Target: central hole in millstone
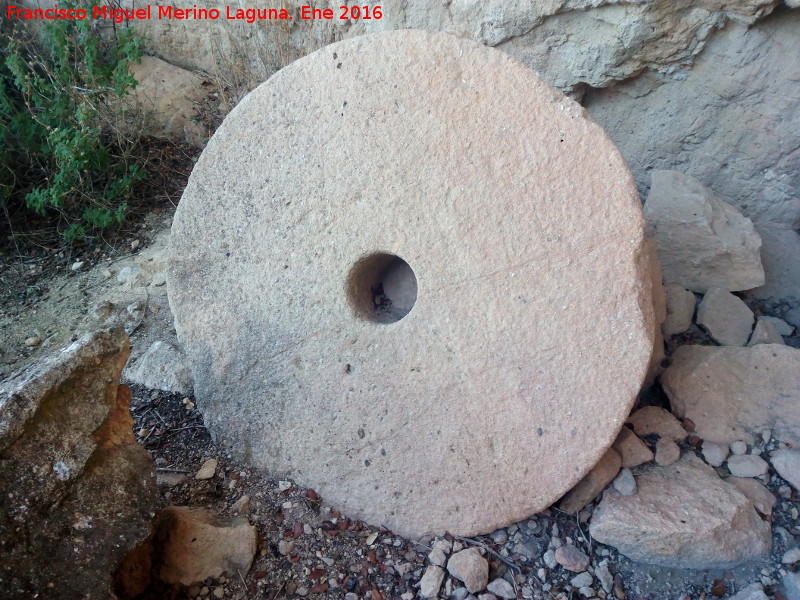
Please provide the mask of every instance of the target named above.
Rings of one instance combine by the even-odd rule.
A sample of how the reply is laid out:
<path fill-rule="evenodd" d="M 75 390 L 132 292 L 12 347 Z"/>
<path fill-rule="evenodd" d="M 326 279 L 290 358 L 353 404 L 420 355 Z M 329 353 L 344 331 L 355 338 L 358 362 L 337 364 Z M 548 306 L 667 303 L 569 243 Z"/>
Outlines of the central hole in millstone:
<path fill-rule="evenodd" d="M 357 316 L 378 323 L 391 323 L 401 320 L 412 310 L 417 298 L 417 281 L 414 273 L 408 263 L 396 255 L 379 252 L 360 258 L 351 269 L 346 284 L 348 299 Z"/>

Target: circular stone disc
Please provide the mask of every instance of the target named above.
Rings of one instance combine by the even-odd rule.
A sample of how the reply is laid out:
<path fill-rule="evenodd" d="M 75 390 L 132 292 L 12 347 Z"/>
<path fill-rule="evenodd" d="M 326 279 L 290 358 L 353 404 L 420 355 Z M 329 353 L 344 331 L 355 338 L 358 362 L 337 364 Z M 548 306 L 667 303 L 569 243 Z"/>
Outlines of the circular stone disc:
<path fill-rule="evenodd" d="M 448 531 L 463 535 L 487 532 L 541 510 L 560 497 L 590 469 L 614 439 L 640 387 L 652 348 L 650 286 L 642 255 L 643 224 L 637 191 L 621 156 L 581 107 L 544 83 L 527 67 L 498 51 L 453 36 L 405 30 L 360 37 L 331 45 L 286 67 L 246 97 L 225 120 L 196 164 L 174 219 L 168 282 L 177 331 L 192 363 L 198 403 L 215 438 L 251 464 L 311 487 L 349 516 L 410 536 Z"/>

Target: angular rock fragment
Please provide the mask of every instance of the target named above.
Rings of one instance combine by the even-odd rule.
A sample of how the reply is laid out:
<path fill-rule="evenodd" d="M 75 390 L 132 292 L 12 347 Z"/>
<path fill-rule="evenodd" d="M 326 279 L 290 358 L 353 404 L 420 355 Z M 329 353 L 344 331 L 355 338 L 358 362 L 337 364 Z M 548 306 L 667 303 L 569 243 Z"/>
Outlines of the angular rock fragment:
<path fill-rule="evenodd" d="M 419 588 L 419 594 L 424 598 L 433 598 L 437 597 L 445 575 L 445 572 L 440 566 L 430 565 L 426 569 L 420 581 Z"/>
<path fill-rule="evenodd" d="M 747 346 L 751 346 L 759 344 L 784 344 L 785 342 L 774 321 L 765 317 L 758 317 L 754 328 Z"/>
<path fill-rule="evenodd" d="M 753 313 L 741 299 L 730 293 L 718 288 L 712 288 L 704 297 L 698 308 L 697 323 L 710 333 L 712 338 L 722 345 L 731 346 L 745 346 L 751 335 L 753 329 L 754 319 Z"/>
<path fill-rule="evenodd" d="M 747 290 L 762 285 L 765 280 L 760 255 L 761 240 L 751 221 L 691 176 L 673 171 L 652 171 L 652 185 L 644 208 L 648 236 L 656 240 L 665 282 L 678 284 L 692 291 L 703 293 L 714 287 L 729 291 Z"/>
<path fill-rule="evenodd" d="M 653 460 L 654 456 L 649 447 L 632 431 L 627 427 L 623 426 L 614 443 L 612 448 L 617 451 L 621 458 L 621 466 L 624 468 L 632 468 Z"/>
<path fill-rule="evenodd" d="M 193 391 L 193 382 L 191 370 L 185 354 L 173 345 L 159 340 L 154 342 L 125 372 L 125 377 L 131 382 L 143 385 L 149 388 L 191 395 Z"/>
<path fill-rule="evenodd" d="M 257 534 L 255 527 L 251 526 L 246 518 L 220 519 L 205 509 L 171 506 L 162 510 L 155 539 L 156 572 L 163 582 L 190 585 L 211 578 L 219 577 L 223 572 L 246 574 L 249 570 L 256 552 Z"/>
<path fill-rule="evenodd" d="M 617 475 L 621 466 L 621 458 L 615 450 L 610 448 L 593 469 L 571 490 L 560 501 L 559 506 L 563 511 L 573 514 L 581 510 L 591 502 Z"/>
<path fill-rule="evenodd" d="M 791 484 L 795 489 L 800 490 L 800 451 L 794 450 L 782 449 L 773 453 L 770 460 L 772 465 L 780 476 Z"/>
<path fill-rule="evenodd" d="M 707 569 L 712 568 L 728 568 L 765 555 L 771 548 L 771 527 L 759 517 L 749 499 L 733 486 L 721 480 L 714 470 L 692 454 L 687 454 L 680 461 L 669 467 L 656 467 L 639 475 L 637 481 L 638 491 L 636 495 L 624 496 L 611 489 L 606 492 L 593 517 L 589 532 L 596 541 L 614 546 L 633 561 L 673 568 Z"/>
<path fill-rule="evenodd" d="M 724 481 L 733 485 L 751 501 L 758 512 L 765 516 L 770 515 L 777 501 L 776 497 L 761 483 L 757 480 L 752 478 L 743 478 L 732 476 L 725 479 Z"/>
<path fill-rule="evenodd" d="M 661 375 L 661 383 L 670 400 L 674 413 L 680 418 L 687 418 L 694 422 L 696 434 L 703 439 L 722 444 L 730 444 L 742 439 L 752 443 L 759 432 L 768 427 L 775 438 L 796 445 L 800 443 L 800 350 L 783 345 L 763 344 L 747 348 L 721 347 L 690 345 L 680 347 L 672 356 L 672 365 Z"/>
<path fill-rule="evenodd" d="M 646 406 L 636 411 L 629 416 L 627 423 L 631 424 L 636 434 L 640 436 L 647 436 L 652 434 L 656 434 L 661 438 L 676 441 L 681 441 L 686 437 L 687 433 L 678 420 L 671 414 L 662 408 L 653 406 Z"/>

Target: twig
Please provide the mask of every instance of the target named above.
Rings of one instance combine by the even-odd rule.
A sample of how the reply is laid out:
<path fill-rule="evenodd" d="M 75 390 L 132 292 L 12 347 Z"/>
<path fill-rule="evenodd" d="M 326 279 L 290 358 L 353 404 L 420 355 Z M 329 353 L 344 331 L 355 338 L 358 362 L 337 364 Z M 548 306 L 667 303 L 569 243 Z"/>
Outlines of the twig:
<path fill-rule="evenodd" d="M 163 472 L 184 473 L 190 473 L 190 471 L 180 469 L 166 468 L 156 468 L 156 471 Z"/>

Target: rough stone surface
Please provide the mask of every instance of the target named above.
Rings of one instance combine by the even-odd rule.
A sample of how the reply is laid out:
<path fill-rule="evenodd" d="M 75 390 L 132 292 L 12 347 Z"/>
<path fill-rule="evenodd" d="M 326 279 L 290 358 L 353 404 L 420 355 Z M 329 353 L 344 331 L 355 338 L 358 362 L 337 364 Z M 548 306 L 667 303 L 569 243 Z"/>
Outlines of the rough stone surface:
<path fill-rule="evenodd" d="M 669 466 L 676 462 L 680 457 L 681 453 L 680 448 L 675 441 L 662 437 L 657 441 L 656 445 L 655 462 L 662 466 Z"/>
<path fill-rule="evenodd" d="M 795 328 L 784 320 L 776 317 L 768 316 L 761 316 L 757 320 L 767 322 L 773 325 L 777 331 L 781 336 L 791 336 Z"/>
<path fill-rule="evenodd" d="M 157 340 L 138 359 L 135 363 L 127 368 L 124 374 L 128 381 L 140 384 L 150 388 L 179 393 L 189 396 L 193 393 L 193 381 L 190 367 L 184 353 L 174 346 L 166 342 Z"/>
<path fill-rule="evenodd" d="M 491 581 L 487 587 L 487 590 L 496 596 L 504 599 L 509 600 L 517 597 L 513 587 L 509 582 L 502 578 L 498 578 Z"/>
<path fill-rule="evenodd" d="M 666 317 L 662 325 L 662 332 L 665 337 L 685 332 L 691 325 L 695 310 L 695 295 L 690 291 L 677 284 L 669 284 L 664 286 L 666 301 Z"/>
<path fill-rule="evenodd" d="M 758 299 L 775 298 L 800 300 L 800 269 L 797 268 L 796 259 L 800 254 L 800 237 L 796 230 L 797 226 L 788 228 L 770 224 L 759 224 L 757 228 L 762 240 L 762 263 L 764 267 L 766 281 L 765 285 L 749 291 L 748 295 Z"/>
<path fill-rule="evenodd" d="M 559 504 L 560 509 L 568 513 L 573 514 L 581 510 L 591 502 L 616 477 L 621 467 L 621 459 L 618 453 L 613 449 L 609 449 L 593 469 L 571 490 L 566 494 Z"/>
<path fill-rule="evenodd" d="M 651 406 L 646 406 L 631 414 L 627 422 L 633 426 L 634 432 L 640 436 L 644 436 L 655 434 L 662 438 L 677 441 L 681 441 L 686 437 L 687 433 L 678 420 L 671 414 L 663 408 Z"/>
<path fill-rule="evenodd" d="M 293 476 L 352 517 L 380 523 L 406 535 L 445 532 L 467 535 L 490 531 L 543 509 L 583 477 L 614 439 L 644 377 L 653 344 L 653 319 L 639 202 L 623 161 L 580 107 L 551 89 L 527 68 L 499 52 L 451 36 L 405 31 L 344 41 L 291 64 L 243 100 L 219 128 L 195 168 L 174 219 L 168 282 L 176 329 L 192 363 L 198 405 L 219 442 L 260 468 Z M 405 319 L 389 324 L 377 323 L 369 282 L 347 277 L 356 262 L 378 251 L 400 256 L 413 270 L 419 286 L 416 303 Z M 479 421 L 481 443 L 463 444 L 473 436 Z"/>
<path fill-rule="evenodd" d="M 145 130 L 150 135 L 178 140 L 194 141 L 195 137 L 192 133 L 195 126 L 193 122 L 199 114 L 198 105 L 206 96 L 207 92 L 203 86 L 203 78 L 190 71 L 171 64 L 153 56 L 142 56 L 139 63 L 130 63 L 131 74 L 135 77 L 138 83 L 131 94 L 131 99 L 146 116 Z"/>
<path fill-rule="evenodd" d="M 654 454 L 650 449 L 632 430 L 627 427 L 623 427 L 617 437 L 612 447 L 621 456 L 621 466 L 624 468 L 632 468 L 653 460 Z"/>
<path fill-rule="evenodd" d="M 758 583 L 754 583 L 741 590 L 730 598 L 730 600 L 768 600 L 768 596 L 764 593 L 762 584 Z"/>
<path fill-rule="evenodd" d="M 661 382 L 676 415 L 681 418 L 687 417 L 694 422 L 696 434 L 703 439 L 723 444 L 744 440 L 752 444 L 757 434 L 765 428 L 771 429 L 774 438 L 800 446 L 800 350 L 784 346 L 771 344 L 742 348 L 687 345 L 679 348 L 672 356 L 672 365 L 661 375 Z"/>
<path fill-rule="evenodd" d="M 661 327 L 667 316 L 665 291 L 662 282 L 662 272 L 655 242 L 648 237 L 645 242 L 645 251 L 647 259 L 648 271 L 650 275 L 651 284 L 655 332 L 652 351 L 646 377 L 642 385 L 642 390 L 651 387 L 662 370 L 662 362 L 665 357 L 665 346 Z"/>
<path fill-rule="evenodd" d="M 766 473 L 768 469 L 768 464 L 761 457 L 753 455 L 739 455 L 729 457 L 727 464 L 729 470 L 734 477 L 757 477 Z"/>
<path fill-rule="evenodd" d="M 489 568 L 488 563 L 477 548 L 470 548 L 454 553 L 450 558 L 447 564 L 447 569 L 450 574 L 464 584 L 467 590 L 471 593 L 475 593 L 484 589 L 488 582 L 488 578 Z"/>
<path fill-rule="evenodd" d="M 781 9 L 752 28 L 740 23 L 728 23 L 724 29 L 715 35 L 684 77 L 674 80 L 648 74 L 608 89 L 593 91 L 584 99 L 587 109 L 609 132 L 628 160 L 645 196 L 650 183 L 650 172 L 655 169 L 680 169 L 732 201 L 758 225 L 775 224 L 788 233 L 795 229 L 800 217 L 800 173 L 796 149 L 800 144 L 800 64 L 795 55 L 787 61 L 787 51 L 797 52 L 796 38 L 800 20 L 800 12 Z M 794 281 L 798 281 L 795 255 L 786 268 L 795 272 Z"/>
<path fill-rule="evenodd" d="M 775 452 L 771 455 L 770 461 L 773 467 L 781 477 L 787 481 L 796 489 L 800 490 L 800 451 L 794 450 L 783 449 Z"/>
<path fill-rule="evenodd" d="M 721 467 L 729 455 L 729 448 L 728 444 L 720 444 L 706 440 L 704 440 L 702 444 L 702 452 L 704 458 L 708 464 L 714 467 Z"/>
<path fill-rule="evenodd" d="M 780 590 L 786 600 L 800 600 L 800 573 L 794 572 L 787 572 L 783 577 L 780 588 Z"/>
<path fill-rule="evenodd" d="M 785 343 L 775 323 L 762 317 L 758 317 L 754 328 L 747 346 L 751 346 L 759 344 L 783 344 Z"/>
<path fill-rule="evenodd" d="M 210 577 L 217 578 L 224 572 L 234 575 L 238 571 L 244 575 L 248 572 L 257 548 L 257 530 L 243 517 L 222 520 L 205 509 L 171 506 L 162 510 L 155 538 L 156 571 L 163 582 L 190 585 Z"/>
<path fill-rule="evenodd" d="M 445 572 L 441 567 L 434 565 L 429 565 L 426 569 L 420 581 L 419 588 L 419 594 L 424 598 L 435 598 L 437 597 L 444 578 Z"/>
<path fill-rule="evenodd" d="M 738 297 L 726 291 L 716 288 L 711 288 L 706 294 L 698 307 L 697 316 L 697 323 L 710 333 L 712 338 L 722 345 L 731 346 L 745 346 L 751 335 L 755 318 L 749 307 Z"/>
<path fill-rule="evenodd" d="M 732 476 L 725 479 L 726 482 L 732 484 L 752 502 L 756 510 L 761 514 L 766 516 L 771 514 L 774 507 L 777 501 L 776 498 L 765 486 L 755 479 L 735 477 Z"/>
<path fill-rule="evenodd" d="M 570 544 L 564 544 L 555 550 L 554 557 L 557 563 L 565 569 L 576 573 L 580 573 L 586 570 L 590 563 L 589 557 L 579 549 Z"/>
<path fill-rule="evenodd" d="M 637 489 L 635 479 L 630 469 L 626 468 L 621 470 L 617 477 L 614 479 L 613 486 L 622 495 L 627 496 L 635 494 Z"/>
<path fill-rule="evenodd" d="M 104 600 L 112 596 L 112 576 L 127 554 L 145 542 L 152 532 L 152 513 L 156 510 L 158 499 L 151 457 L 133 438 L 129 388 L 117 384 L 129 353 L 128 338 L 121 328 L 92 333 L 33 364 L 28 370 L 4 381 L 0 390 L 0 488 L 0 552 L 3 556 L 0 583 L 4 598 L 80 598 Z M 126 590 L 131 596 L 139 594 L 148 581 L 144 580 Z M 134 585 L 128 577 L 125 585 Z"/>
<path fill-rule="evenodd" d="M 727 291 L 746 290 L 762 285 L 765 280 L 759 252 L 761 241 L 753 226 L 752 222 L 695 179 L 678 171 L 653 171 L 651 188 L 644 208 L 648 236 L 656 241 L 665 282 L 678 284 L 689 290 L 702 293 L 716 287 Z"/>
<path fill-rule="evenodd" d="M 634 561 L 667 567 L 700 569 L 732 567 L 748 560 L 759 558 L 769 552 L 771 545 L 770 525 L 762 520 L 749 500 L 734 487 L 721 480 L 713 469 L 691 454 L 687 454 L 680 461 L 669 467 L 657 467 L 639 475 L 637 495 L 623 496 L 612 490 L 606 492 L 592 519 L 590 533 L 595 540 L 613 546 Z"/>

